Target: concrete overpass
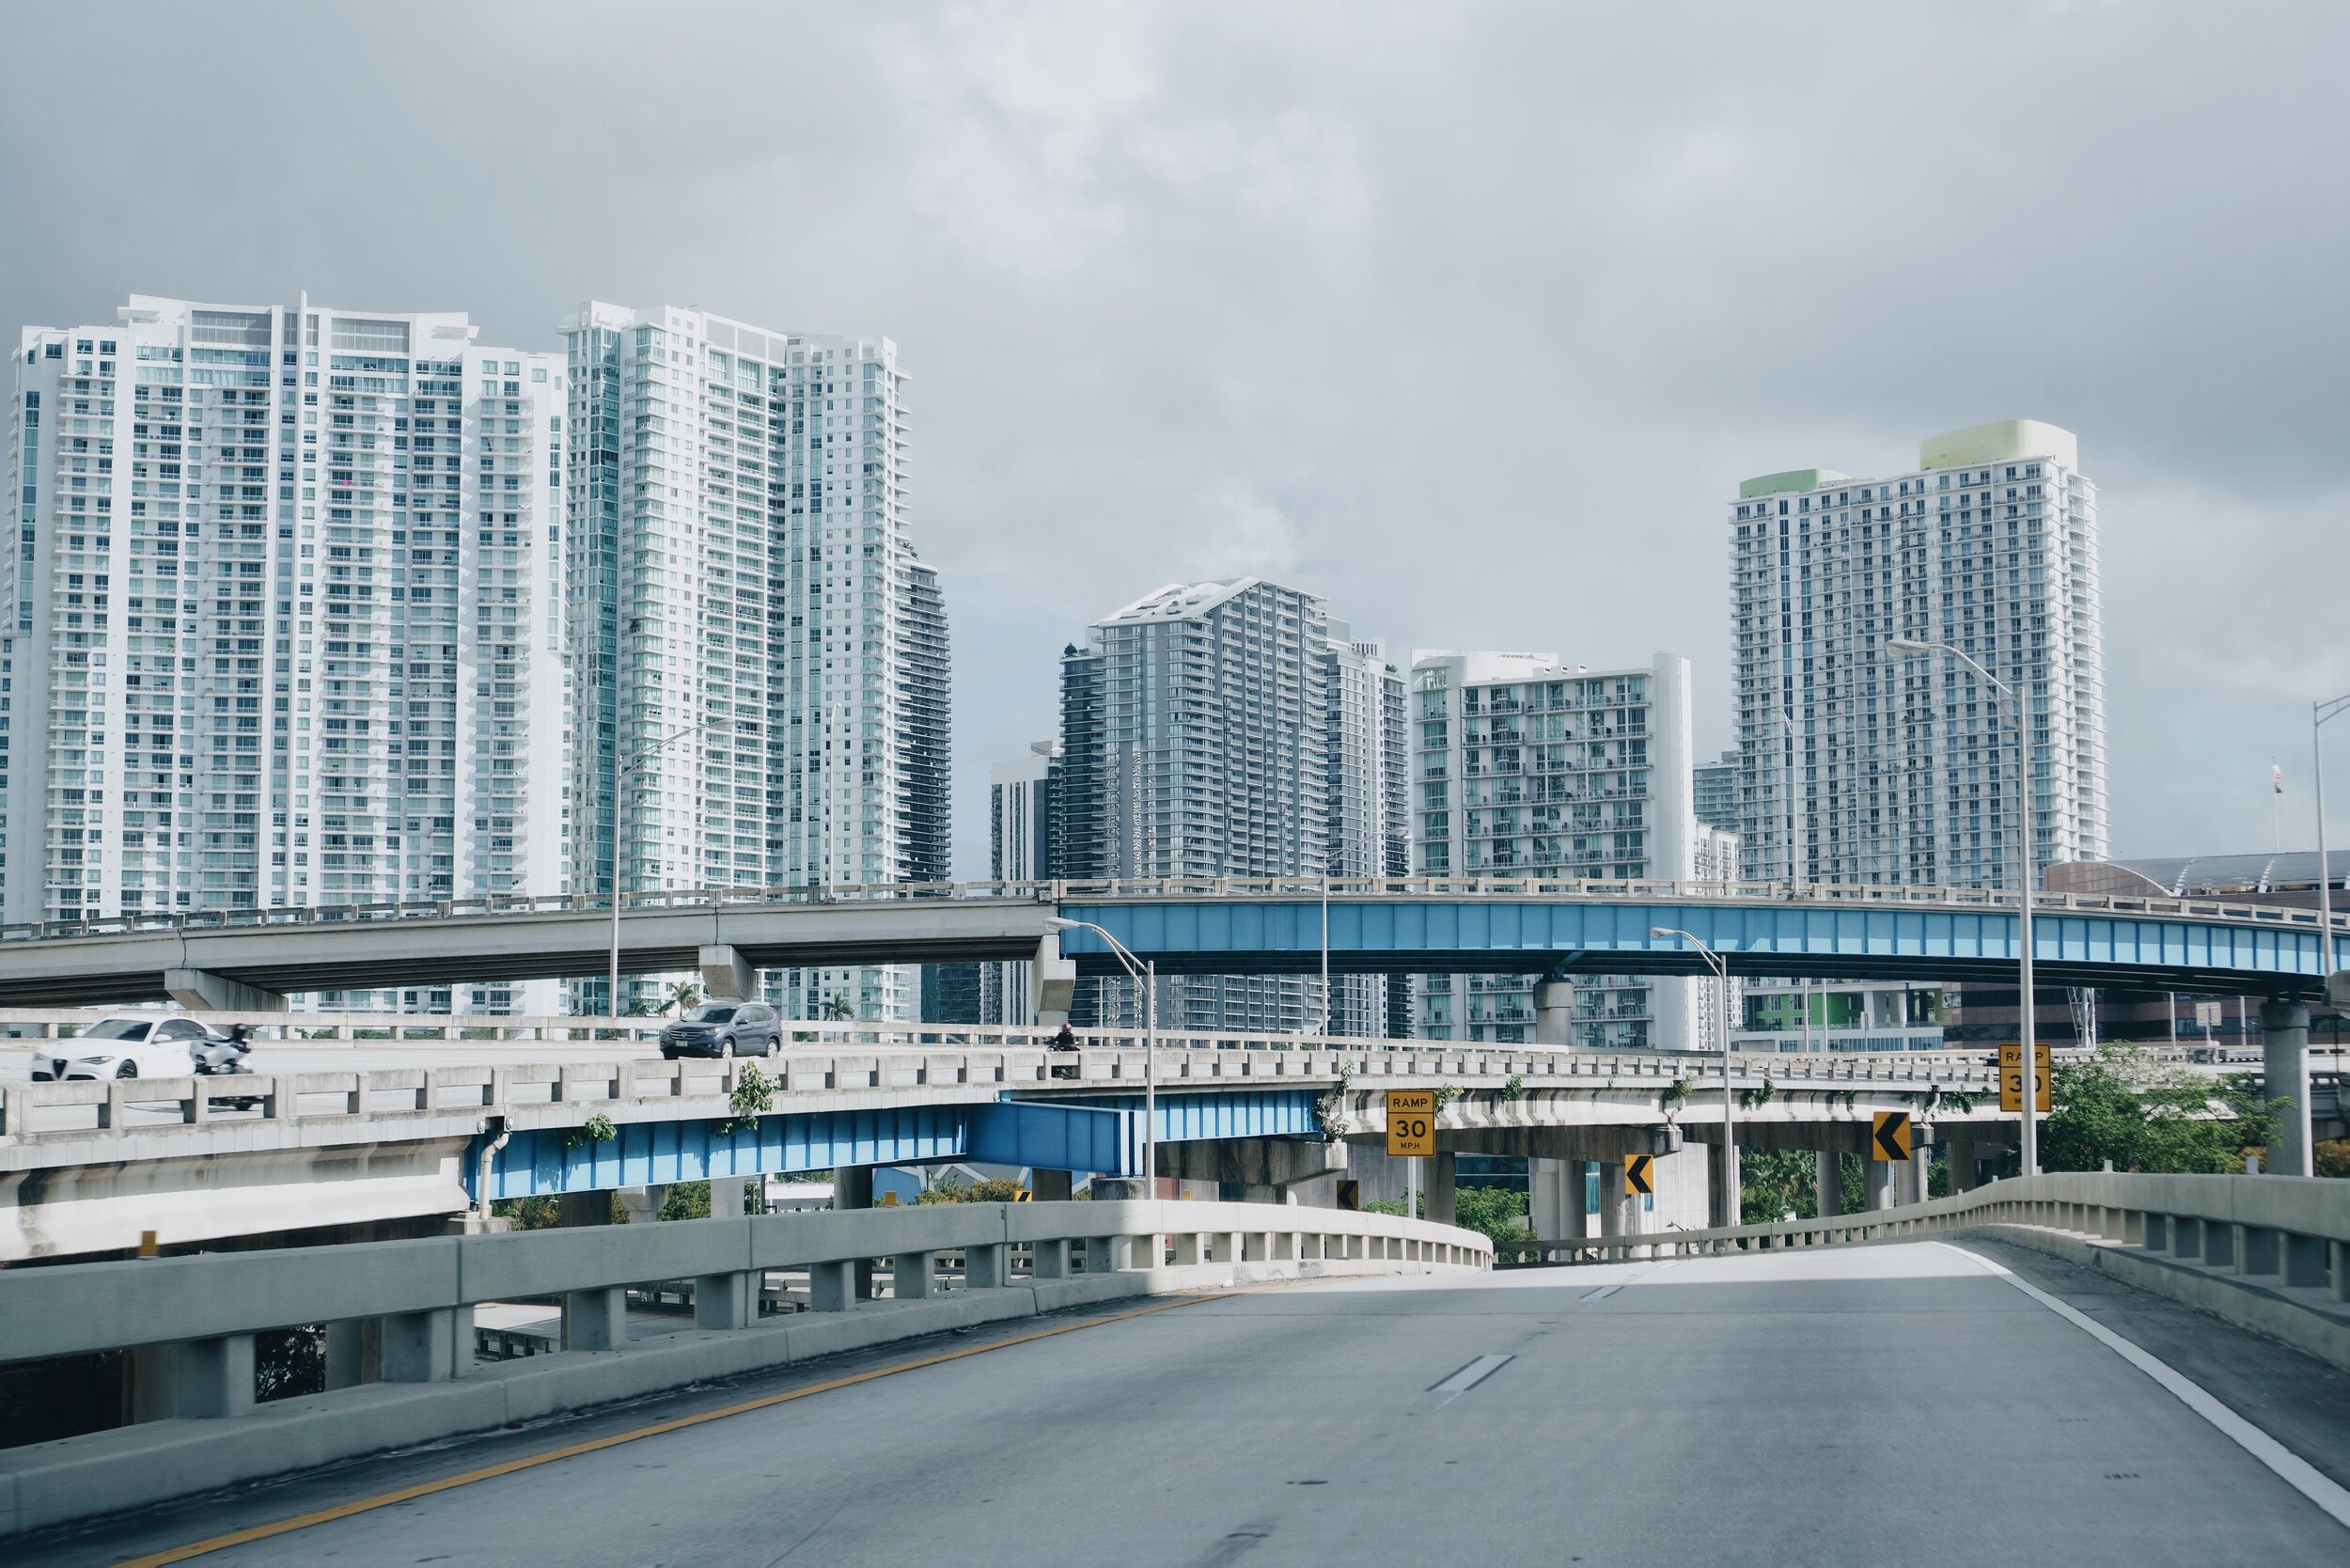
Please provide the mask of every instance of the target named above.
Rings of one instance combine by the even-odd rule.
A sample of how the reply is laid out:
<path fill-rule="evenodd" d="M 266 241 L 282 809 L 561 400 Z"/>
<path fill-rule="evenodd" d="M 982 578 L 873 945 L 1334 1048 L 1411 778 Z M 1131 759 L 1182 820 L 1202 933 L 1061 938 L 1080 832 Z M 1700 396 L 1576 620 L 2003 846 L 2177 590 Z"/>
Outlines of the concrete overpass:
<path fill-rule="evenodd" d="M 2350 1546 L 2350 1443 L 2327 1362 L 2119 1280 L 2121 1269 L 2163 1270 L 2319 1319 L 2324 1289 L 2302 1280 L 2309 1250 L 2350 1242 L 2343 1184 L 2254 1178 L 2056 1177 L 1996 1184 L 1968 1203 L 1874 1216 L 1894 1232 L 1856 1245 L 1730 1248 L 1607 1266 L 1489 1272 L 1481 1237 L 1399 1218 L 1206 1202 L 1025 1204 L 728 1220 L 0 1272 L 1 1359 L 119 1349 L 132 1366 L 132 1426 L 0 1452 L 0 1522 L 17 1561 L 471 1560 L 767 1561 L 797 1550 L 826 1560 L 1381 1562 L 2334 1561 Z M 255 1403 L 255 1338 L 293 1319 L 325 1341 L 323 1388 Z M 560 1313 L 560 1346 L 522 1360 L 464 1354 L 474 1316 L 527 1298 Z M 2228 1283 L 2202 1259 L 2215 1225 L 2261 1231 L 2259 1267 Z M 684 1282 L 692 1314 L 624 1313 L 628 1290 L 653 1278 Z M 892 1260 L 870 1301 L 852 1290 L 854 1264 L 877 1252 Z"/>
<path fill-rule="evenodd" d="M 0 1262 L 128 1250 L 150 1231 L 169 1248 L 304 1228 L 320 1240 L 371 1225 L 457 1216 L 487 1199 L 579 1194 L 815 1170 L 974 1160 L 1120 1178 L 1138 1175 L 1145 1056 L 1134 1037 L 1105 1036 L 1079 1054 L 1049 1052 L 1037 1030 L 970 1027 L 893 1042 L 872 1025 L 807 1024 L 807 1041 L 770 1062 L 650 1061 L 609 1049 L 595 1058 L 293 1072 L 233 1080 L 125 1080 L 0 1085 Z M 1440 1152 L 1426 1171 L 1432 1215 L 1449 1215 L 1453 1161 L 1464 1152 L 1598 1164 L 1617 1179 L 1624 1153 L 1664 1151 L 1711 1168 L 1723 1139 L 1719 1056 L 1260 1038 L 1230 1046 L 1177 1036 L 1159 1050 L 1158 1174 L 1237 1183 L 1266 1200 L 1383 1151 L 1387 1088 L 1457 1090 L 1438 1119 Z M 1998 1112 L 1990 1057 L 1982 1053 L 1736 1057 L 1732 1061 L 1738 1146 L 1861 1152 L 1875 1111 L 1906 1110 L 1949 1144 L 1990 1151 L 2013 1139 L 2013 1121 Z M 2320 1074 L 2311 1099 L 2321 1137 L 2342 1130 L 2338 1074 Z M 482 1026 L 516 1033 L 550 1033 L 576 1018 Z M 240 1111 L 214 1098 L 230 1092 L 260 1103 Z M 765 1087 L 745 1101 L 754 1069 Z"/>
<path fill-rule="evenodd" d="M 1330 884 L 1329 964 L 1340 971 L 1699 974 L 1702 963 L 1676 940 L 1650 936 L 1653 927 L 1686 928 L 1716 948 L 1738 975 L 1886 976 L 1952 982 L 2006 979 L 2017 959 L 2013 896 L 1980 890 L 1776 884 L 1401 879 Z M 1101 923 L 1165 972 L 1310 972 L 1322 964 L 1322 882 L 1230 880 L 1201 882 L 969 884 L 630 895 L 621 917 L 621 967 L 632 974 L 701 968 L 714 995 L 739 996 L 757 968 L 949 961 L 1067 961 L 1081 974 L 1120 973 L 1106 947 L 1089 931 L 1051 932 L 1057 914 Z M 600 896 L 161 916 L 0 928 L 0 1006 L 70 1006 L 175 998 L 191 1007 L 272 1009 L 295 993 L 603 974 L 608 959 L 610 905 Z M 2250 905 L 2068 893 L 2036 902 L 2035 956 L 2043 984 L 2185 990 L 2303 1000 L 2322 994 L 2326 972 L 2315 912 Z"/>

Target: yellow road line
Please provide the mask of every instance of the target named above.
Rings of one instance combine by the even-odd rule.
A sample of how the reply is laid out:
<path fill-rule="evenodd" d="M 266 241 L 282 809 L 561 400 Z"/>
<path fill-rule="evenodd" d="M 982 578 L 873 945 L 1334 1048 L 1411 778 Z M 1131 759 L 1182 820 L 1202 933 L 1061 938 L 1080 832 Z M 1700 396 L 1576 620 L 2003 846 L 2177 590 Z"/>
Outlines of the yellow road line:
<path fill-rule="evenodd" d="M 529 1455 L 124 1560 L 115 1568 L 159 1568 L 234 1546 L 288 1533 L 537 1466 L 879 1379 L 1084 1329 L 1246 1294 L 1235 1292 L 1183 1299 L 1041 1330 L 992 1342 L 895 1364 Z"/>

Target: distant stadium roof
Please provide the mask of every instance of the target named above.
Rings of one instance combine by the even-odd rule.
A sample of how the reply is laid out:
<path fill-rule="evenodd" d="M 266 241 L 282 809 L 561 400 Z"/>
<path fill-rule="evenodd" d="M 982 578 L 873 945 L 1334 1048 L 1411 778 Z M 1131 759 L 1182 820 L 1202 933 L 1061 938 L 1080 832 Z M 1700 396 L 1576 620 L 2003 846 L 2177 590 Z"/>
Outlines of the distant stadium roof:
<path fill-rule="evenodd" d="M 2185 898 L 2235 896 L 2294 891 L 2314 894 L 2319 879 L 2318 857 L 2314 850 L 2261 854 L 2132 859 L 2108 862 L 2066 862 L 2047 867 L 2044 883 L 2049 891 Z M 2329 853 L 2327 870 L 2330 885 L 2340 890 L 2350 878 L 2350 853 Z"/>

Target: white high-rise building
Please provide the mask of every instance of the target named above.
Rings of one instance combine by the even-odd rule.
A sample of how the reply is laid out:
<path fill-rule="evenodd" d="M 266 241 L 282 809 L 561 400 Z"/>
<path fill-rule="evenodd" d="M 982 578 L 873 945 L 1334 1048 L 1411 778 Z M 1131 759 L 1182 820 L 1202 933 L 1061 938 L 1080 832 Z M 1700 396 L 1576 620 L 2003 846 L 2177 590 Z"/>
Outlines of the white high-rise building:
<path fill-rule="evenodd" d="M 1412 815 L 1416 869 L 1432 876 L 1538 876 L 1563 879 L 1693 879 L 1698 840 L 1692 789 L 1688 662 L 1661 652 L 1649 666 L 1597 672 L 1544 653 L 1421 651 L 1412 663 Z M 1572 1044 L 1613 1048 L 1688 1048 L 1696 1039 L 1691 1014 L 1693 981 L 1636 977 L 1576 975 Z M 1416 1030 L 1422 1038 L 1524 1043 L 1533 1037 L 1535 975 L 1422 976 L 1416 1001 Z"/>
<path fill-rule="evenodd" d="M 481 345 L 462 314 L 340 310 L 309 302 L 233 306 L 133 295 L 112 324 L 25 329 L 21 337 L 8 437 L 8 553 L 0 669 L 14 679 L 14 732 L 0 738 L 6 918 L 30 921 L 167 910 L 291 906 L 564 892 L 568 773 L 562 483 L 566 386 L 559 357 Z M 510 987 L 415 1000 L 506 1006 Z"/>
<path fill-rule="evenodd" d="M 1402 671 L 1387 658 L 1384 639 L 1355 639 L 1345 622 L 1327 623 L 1325 703 L 1329 875 L 1345 880 L 1405 875 L 1409 861 L 1406 781 L 1405 684 Z M 1328 1006 L 1330 1033 L 1356 1037 L 1404 1036 L 1408 1030 L 1409 975 L 1333 975 Z"/>
<path fill-rule="evenodd" d="M 572 472 L 572 583 L 585 830 L 577 836 L 576 885 L 588 891 L 610 887 L 617 815 L 621 885 L 629 890 L 725 886 L 816 886 L 903 881 L 924 870 L 926 839 L 915 822 L 932 807 L 945 716 L 940 683 L 925 661 L 945 650 L 945 607 L 908 540 L 906 381 L 891 340 L 777 332 L 685 307 L 634 309 L 591 302 L 565 323 L 578 444 Z M 916 968 L 787 971 L 773 985 L 787 1013 L 808 1017 L 842 1003 L 858 1017 L 910 1018 L 919 1001 Z"/>
<path fill-rule="evenodd" d="M 1810 468 L 1746 480 L 1730 510 L 1742 825 L 1748 875 L 1807 881 L 2015 887 L 2022 879 L 2014 803 L 2018 751 L 2013 712 L 1949 658 L 1893 659 L 1884 648 L 1895 636 L 1956 646 L 2017 692 L 2029 711 L 2033 864 L 2105 859 L 2108 847 L 2096 489 L 2080 471 L 2074 434 L 2036 421 L 2006 420 L 1923 441 L 1917 470 L 1870 480 Z M 1797 853 L 1790 856 L 1790 801 Z"/>
<path fill-rule="evenodd" d="M 1049 880 L 1053 875 L 1054 787 L 1060 745 L 1054 741 L 1037 741 L 1023 758 L 992 765 L 990 810 L 991 878 L 1000 882 Z M 1028 962 L 988 964 L 981 970 L 981 1022 L 1024 1026 L 1036 1021 Z"/>

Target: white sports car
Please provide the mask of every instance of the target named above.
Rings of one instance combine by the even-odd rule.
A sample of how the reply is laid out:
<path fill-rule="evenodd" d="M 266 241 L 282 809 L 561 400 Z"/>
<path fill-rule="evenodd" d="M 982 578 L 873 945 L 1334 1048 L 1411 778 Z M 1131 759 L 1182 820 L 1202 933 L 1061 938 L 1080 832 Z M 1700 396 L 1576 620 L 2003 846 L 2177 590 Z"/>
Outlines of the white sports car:
<path fill-rule="evenodd" d="M 31 1075 L 35 1081 L 145 1077 L 175 1078 L 191 1076 L 195 1068 L 188 1045 L 207 1033 L 202 1024 L 183 1017 L 119 1016 L 102 1019 L 73 1038 L 46 1043 L 34 1053 Z"/>

